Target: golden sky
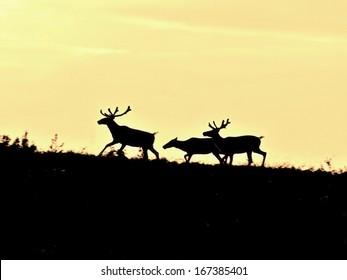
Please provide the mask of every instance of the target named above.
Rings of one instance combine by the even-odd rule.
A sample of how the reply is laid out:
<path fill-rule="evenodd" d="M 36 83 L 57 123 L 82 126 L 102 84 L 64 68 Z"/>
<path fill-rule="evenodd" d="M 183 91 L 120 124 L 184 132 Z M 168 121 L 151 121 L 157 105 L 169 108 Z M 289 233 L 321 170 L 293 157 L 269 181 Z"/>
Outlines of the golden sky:
<path fill-rule="evenodd" d="M 164 150 L 161 146 L 176 136 L 181 140 L 191 137 L 203 137 L 202 132 L 208 129 L 208 122 L 230 119 L 231 124 L 220 134 L 224 137 L 248 134 L 264 136 L 261 147 L 268 153 L 267 163 L 271 165 L 287 163 L 304 167 L 319 166 L 330 158 L 334 168 L 347 168 L 347 109 L 347 0 L 266 0 L 203 0 L 142 1 L 120 0 L 0 0 L 0 134 L 19 138 L 27 130 L 30 138 L 40 149 L 47 149 L 56 132 L 67 150 L 81 151 L 83 147 L 90 153 L 98 153 L 112 138 L 107 128 L 96 123 L 101 116 L 98 110 L 119 107 L 122 112 L 129 104 L 133 111 L 116 120 L 121 124 L 152 132 L 157 131 L 155 146 L 162 157 L 172 160 L 182 160 L 184 153 L 176 149 Z M 192 161 L 217 163 L 212 156 L 193 156 Z M 235 155 L 235 163 L 246 164 L 246 155 Z M 137 154 L 137 148 L 128 148 L 125 152 Z M 260 163 L 262 158 L 255 156 L 255 162 Z"/>

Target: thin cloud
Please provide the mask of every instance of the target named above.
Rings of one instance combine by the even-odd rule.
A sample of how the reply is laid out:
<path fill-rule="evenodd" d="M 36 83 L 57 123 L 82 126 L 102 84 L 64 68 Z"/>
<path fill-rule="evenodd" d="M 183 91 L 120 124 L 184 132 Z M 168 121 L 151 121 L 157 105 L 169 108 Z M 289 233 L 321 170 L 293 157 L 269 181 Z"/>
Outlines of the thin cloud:
<path fill-rule="evenodd" d="M 347 44 L 347 36 L 327 36 L 323 34 L 315 34 L 302 32 L 278 31 L 267 29 L 236 28 L 232 27 L 194 25 L 182 22 L 160 20 L 152 18 L 135 16 L 117 16 L 116 21 L 127 24 L 140 26 L 156 30 L 181 31 L 195 33 L 205 33 L 217 35 L 232 36 L 254 38 L 274 39 L 280 41 L 315 43 L 328 44 Z"/>
<path fill-rule="evenodd" d="M 124 49 L 101 47 L 94 47 L 64 44 L 50 43 L 38 42 L 22 41 L 24 40 L 19 41 L 14 38 L 11 40 L 7 40 L 7 44 L 3 44 L 1 48 L 5 48 L 7 52 L 19 52 L 23 54 L 26 53 L 35 53 L 35 52 L 43 54 L 56 53 L 66 54 L 85 55 L 96 55 L 100 56 L 103 55 L 126 54 L 130 52 L 126 49 Z"/>
<path fill-rule="evenodd" d="M 122 49 L 111 48 L 99 47 L 93 47 L 79 46 L 61 45 L 57 45 L 58 49 L 60 49 L 74 54 L 85 55 L 106 55 L 121 54 L 125 54 L 129 52 L 128 50 Z"/>

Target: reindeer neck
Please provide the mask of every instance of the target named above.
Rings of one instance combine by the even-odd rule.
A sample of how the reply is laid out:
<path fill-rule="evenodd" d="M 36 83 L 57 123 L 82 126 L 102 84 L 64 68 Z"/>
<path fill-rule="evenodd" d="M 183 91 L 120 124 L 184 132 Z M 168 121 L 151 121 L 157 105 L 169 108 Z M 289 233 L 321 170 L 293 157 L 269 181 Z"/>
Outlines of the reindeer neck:
<path fill-rule="evenodd" d="M 111 121 L 107 123 L 107 126 L 112 134 L 118 131 L 120 127 L 116 122 L 112 121 Z"/>
<path fill-rule="evenodd" d="M 221 136 L 220 135 L 219 133 L 212 137 L 212 138 L 216 143 L 221 142 L 225 139 Z"/>

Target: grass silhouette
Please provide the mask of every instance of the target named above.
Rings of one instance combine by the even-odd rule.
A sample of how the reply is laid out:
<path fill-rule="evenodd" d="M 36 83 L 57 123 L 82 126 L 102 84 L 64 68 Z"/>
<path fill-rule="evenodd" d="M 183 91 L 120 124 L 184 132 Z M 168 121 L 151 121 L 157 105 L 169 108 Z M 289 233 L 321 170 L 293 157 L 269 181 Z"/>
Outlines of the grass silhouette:
<path fill-rule="evenodd" d="M 3 135 L 0 142 L 0 170 L 1 202 L 3 213 L 1 255 L 2 259 L 347 259 L 347 234 L 345 230 L 347 201 L 346 191 L 347 173 L 318 170 L 302 170 L 291 167 L 268 167 L 224 166 L 193 163 L 181 163 L 158 160 L 128 159 L 124 157 L 100 156 L 70 152 L 39 152 L 28 140 L 24 141 L 12 141 Z"/>

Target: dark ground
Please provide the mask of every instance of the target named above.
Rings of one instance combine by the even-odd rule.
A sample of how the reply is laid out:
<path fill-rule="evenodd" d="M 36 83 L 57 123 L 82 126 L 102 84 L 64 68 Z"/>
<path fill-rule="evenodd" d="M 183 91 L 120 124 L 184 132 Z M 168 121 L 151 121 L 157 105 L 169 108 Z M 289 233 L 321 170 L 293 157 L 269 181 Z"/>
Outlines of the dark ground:
<path fill-rule="evenodd" d="M 0 153 L 0 181 L 2 214 L 1 259 L 215 259 L 347 259 L 346 209 L 347 205 L 347 173 L 337 174 L 320 171 L 305 171 L 289 168 L 236 167 L 195 164 L 180 164 L 163 160 L 155 161 L 102 157 L 70 153 Z"/>

